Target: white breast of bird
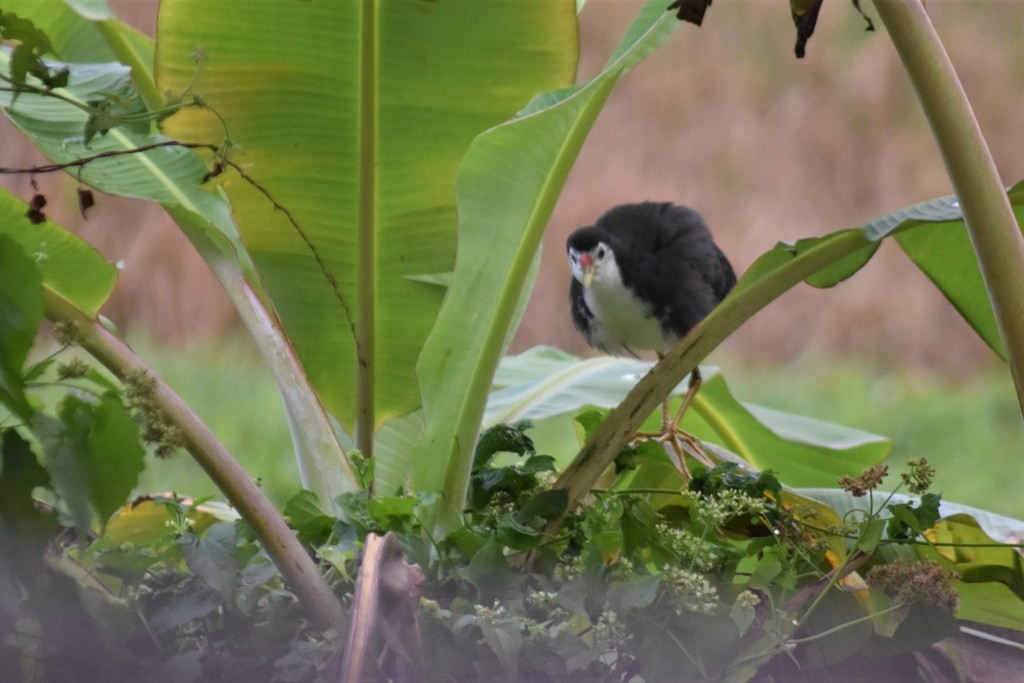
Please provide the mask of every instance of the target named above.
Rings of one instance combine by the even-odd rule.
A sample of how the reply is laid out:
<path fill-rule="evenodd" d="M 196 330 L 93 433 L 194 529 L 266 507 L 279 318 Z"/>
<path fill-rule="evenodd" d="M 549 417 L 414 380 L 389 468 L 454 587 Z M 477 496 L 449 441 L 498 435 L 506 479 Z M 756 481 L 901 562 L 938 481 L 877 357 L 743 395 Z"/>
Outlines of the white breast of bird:
<path fill-rule="evenodd" d="M 676 340 L 666 337 L 662 324 L 652 313 L 649 306 L 635 297 L 623 283 L 617 264 L 612 257 L 599 271 L 589 287 L 584 290 L 584 300 L 596 319 L 592 321 L 588 342 L 612 355 L 629 355 L 636 356 L 639 352 L 651 350 L 664 354 Z"/>

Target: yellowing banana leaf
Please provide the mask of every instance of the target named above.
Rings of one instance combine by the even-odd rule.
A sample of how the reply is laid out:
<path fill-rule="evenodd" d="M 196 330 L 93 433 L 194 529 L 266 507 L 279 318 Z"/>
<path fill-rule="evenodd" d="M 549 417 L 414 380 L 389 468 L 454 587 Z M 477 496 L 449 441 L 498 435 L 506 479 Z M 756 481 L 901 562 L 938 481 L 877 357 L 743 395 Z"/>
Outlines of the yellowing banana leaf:
<path fill-rule="evenodd" d="M 216 144 L 230 140 L 230 157 L 247 177 L 229 169 L 218 179 L 230 200 L 238 228 L 306 372 L 325 404 L 349 431 L 359 422 L 363 448 L 370 446 L 366 432 L 421 405 L 414 365 L 444 297 L 444 288 L 420 280 L 453 269 L 457 231 L 453 182 L 458 164 L 475 134 L 512 116 L 534 93 L 572 83 L 576 53 L 574 4 L 567 0 L 424 2 L 417 0 L 263 3 L 243 1 L 165 0 L 161 5 L 157 37 L 156 72 L 158 87 L 201 97 L 211 109 L 184 111 L 165 122 L 165 131 L 178 139 Z"/>
<path fill-rule="evenodd" d="M 1024 567 L 1020 545 L 1024 539 L 1024 521 L 1002 516 L 969 506 L 943 500 L 939 506 L 940 520 L 924 534 L 929 544 L 922 543 L 914 546 L 917 555 L 954 565 L 961 578 L 957 585 L 959 597 L 958 618 L 1005 628 L 1024 630 Z M 865 497 L 856 498 L 841 489 L 801 489 L 798 493 L 829 506 L 844 517 L 855 511 L 867 512 L 871 502 Z M 893 504 L 916 502 L 916 498 L 896 493 L 890 499 Z M 875 492 L 875 501 L 884 500 L 890 495 L 885 492 Z"/>

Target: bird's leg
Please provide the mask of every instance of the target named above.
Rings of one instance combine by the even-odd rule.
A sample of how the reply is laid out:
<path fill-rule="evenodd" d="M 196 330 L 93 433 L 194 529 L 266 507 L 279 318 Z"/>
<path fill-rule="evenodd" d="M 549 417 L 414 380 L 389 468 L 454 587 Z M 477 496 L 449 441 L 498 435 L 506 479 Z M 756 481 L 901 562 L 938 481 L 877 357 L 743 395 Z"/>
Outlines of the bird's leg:
<path fill-rule="evenodd" d="M 689 451 L 697 460 L 710 467 L 715 467 L 714 463 L 701 446 L 698 438 L 679 428 L 679 424 L 684 414 L 702 384 L 702 379 L 699 368 L 695 368 L 692 373 L 688 389 L 681 405 L 673 420 L 668 397 L 662 403 L 662 428 L 661 432 L 652 433 L 648 432 L 638 432 L 634 438 L 654 438 L 659 443 L 668 444 L 675 456 L 675 463 L 685 479 L 690 480 L 692 476 L 685 462 L 685 454 Z"/>
<path fill-rule="evenodd" d="M 688 390 L 678 411 L 674 419 L 670 424 L 672 429 L 677 429 L 686 410 L 689 406 L 702 385 L 702 378 L 699 367 L 695 367 L 691 374 Z M 664 405 L 665 411 L 664 419 L 667 419 L 668 411 L 668 403 L 667 399 Z"/>

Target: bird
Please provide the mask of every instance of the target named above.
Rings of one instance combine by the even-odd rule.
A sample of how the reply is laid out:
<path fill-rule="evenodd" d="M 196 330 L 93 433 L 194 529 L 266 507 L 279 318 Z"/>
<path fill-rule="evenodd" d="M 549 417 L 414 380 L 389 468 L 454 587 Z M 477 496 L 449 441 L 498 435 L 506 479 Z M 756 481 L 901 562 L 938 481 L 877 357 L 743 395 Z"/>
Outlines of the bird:
<path fill-rule="evenodd" d="M 572 276 L 569 293 L 572 321 L 590 346 L 611 355 L 639 357 L 639 351 L 654 351 L 660 358 L 706 316 L 725 298 L 737 281 L 734 269 L 714 240 L 702 216 L 694 209 L 669 202 L 647 202 L 617 205 L 600 216 L 593 225 L 578 228 L 569 235 L 566 245 Z M 695 447 L 697 441 L 679 430 L 677 424 L 702 383 L 699 369 L 694 369 L 685 399 L 673 421 L 669 417 L 668 400 L 663 405 L 662 431 L 658 440 L 671 442 L 681 470 L 689 475 L 682 458 L 681 438 Z"/>

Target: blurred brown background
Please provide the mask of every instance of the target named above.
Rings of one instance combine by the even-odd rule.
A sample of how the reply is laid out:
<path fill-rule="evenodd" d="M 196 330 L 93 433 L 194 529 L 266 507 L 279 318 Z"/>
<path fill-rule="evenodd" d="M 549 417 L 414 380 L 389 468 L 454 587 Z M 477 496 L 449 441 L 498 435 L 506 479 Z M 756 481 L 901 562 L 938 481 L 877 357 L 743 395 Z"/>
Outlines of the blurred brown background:
<path fill-rule="evenodd" d="M 569 323 L 564 238 L 572 228 L 589 223 L 613 204 L 651 199 L 687 203 L 702 212 L 739 272 L 775 243 L 853 226 L 900 207 L 951 192 L 942 163 L 909 83 L 880 22 L 872 34 L 847 0 L 827 0 L 804 60 L 793 58 L 794 32 L 785 0 L 716 0 L 700 28 L 684 24 L 667 45 L 621 80 L 591 134 L 552 217 L 537 285 L 513 351 L 544 343 L 583 353 L 584 345 Z M 721 355 L 754 363 L 798 362 L 801 358 L 851 354 L 884 367 L 926 368 L 965 377 L 991 357 L 987 350 L 894 244 L 886 244 L 861 273 L 830 291 L 799 287 L 765 310 L 728 341 Z M 104 311 L 126 332 L 175 343 L 224 335 L 238 326 L 231 307 L 192 248 L 158 207 L 102 196 L 86 222 L 78 216 L 71 180 L 49 176 L 36 179 L 52 202 L 47 214 L 88 238 L 109 260 L 125 262 L 117 293 Z M 1007 186 L 1024 177 L 1024 0 L 928 0 L 928 9 L 960 75 Z M 582 17 L 581 80 L 596 73 L 619 40 L 639 3 L 632 0 L 590 0 Z M 6 123 L 0 129 L 0 166 L 28 166 L 42 161 Z M 157 4 L 156 0 L 110 0 L 122 18 L 152 35 Z M 28 178 L 6 176 L 1 182 L 26 199 L 31 195 Z M 872 4 L 861 2 L 868 15 L 874 16 Z"/>

